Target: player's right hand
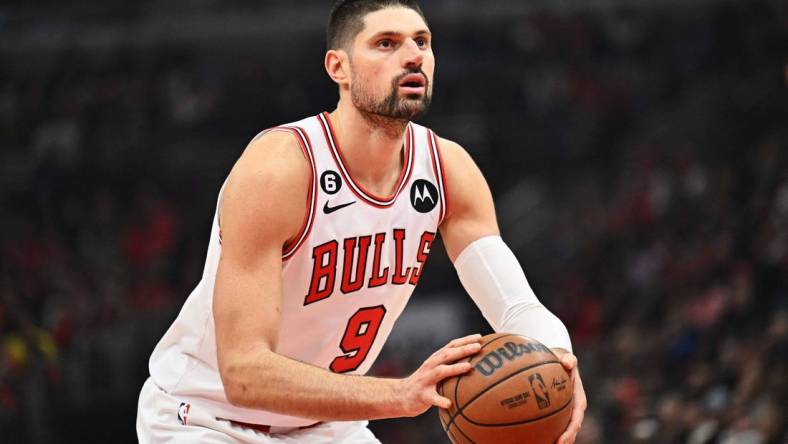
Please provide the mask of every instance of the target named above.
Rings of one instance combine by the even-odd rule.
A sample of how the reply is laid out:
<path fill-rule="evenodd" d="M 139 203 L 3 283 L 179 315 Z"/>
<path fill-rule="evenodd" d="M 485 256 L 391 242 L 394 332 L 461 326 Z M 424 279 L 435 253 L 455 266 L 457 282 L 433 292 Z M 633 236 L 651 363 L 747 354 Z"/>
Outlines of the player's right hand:
<path fill-rule="evenodd" d="M 456 362 L 475 354 L 481 349 L 481 334 L 475 334 L 466 337 L 454 339 L 445 346 L 434 353 L 410 376 L 402 380 L 400 399 L 402 403 L 402 416 L 413 417 L 421 414 L 434 405 L 446 409 L 451 406 L 451 401 L 437 393 L 436 388 L 437 384 L 444 379 L 466 373 L 472 369 L 471 364 L 465 361 Z"/>

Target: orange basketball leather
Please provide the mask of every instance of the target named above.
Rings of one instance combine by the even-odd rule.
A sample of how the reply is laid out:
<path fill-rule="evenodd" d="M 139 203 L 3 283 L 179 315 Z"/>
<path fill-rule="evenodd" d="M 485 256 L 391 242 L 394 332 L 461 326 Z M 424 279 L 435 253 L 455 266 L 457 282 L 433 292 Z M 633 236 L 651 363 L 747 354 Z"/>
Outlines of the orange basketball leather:
<path fill-rule="evenodd" d="M 453 404 L 449 410 L 440 409 L 439 418 L 450 439 L 455 443 L 498 444 L 518 443 L 541 444 L 552 444 L 565 429 L 571 416 L 573 398 L 572 383 L 570 377 L 551 350 L 536 340 L 515 334 L 499 333 L 485 336 L 482 340 L 482 350 L 470 359 L 473 369 L 467 374 L 445 380 L 438 387 L 439 393 L 451 399 Z"/>

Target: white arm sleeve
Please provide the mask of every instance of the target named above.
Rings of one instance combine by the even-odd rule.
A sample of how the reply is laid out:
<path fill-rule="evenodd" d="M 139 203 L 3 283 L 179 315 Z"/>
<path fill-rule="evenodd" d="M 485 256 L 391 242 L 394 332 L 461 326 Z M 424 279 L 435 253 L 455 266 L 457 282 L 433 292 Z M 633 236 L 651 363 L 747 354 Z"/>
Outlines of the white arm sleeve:
<path fill-rule="evenodd" d="M 475 241 L 466 247 L 455 260 L 454 264 L 461 282 L 484 316 L 496 332 L 507 332 L 519 334 L 536 339 L 550 348 L 561 348 L 571 351 L 571 343 L 568 332 L 561 320 L 543 306 L 537 298 L 530 286 L 522 269 L 514 254 L 499 236 L 489 236 Z"/>

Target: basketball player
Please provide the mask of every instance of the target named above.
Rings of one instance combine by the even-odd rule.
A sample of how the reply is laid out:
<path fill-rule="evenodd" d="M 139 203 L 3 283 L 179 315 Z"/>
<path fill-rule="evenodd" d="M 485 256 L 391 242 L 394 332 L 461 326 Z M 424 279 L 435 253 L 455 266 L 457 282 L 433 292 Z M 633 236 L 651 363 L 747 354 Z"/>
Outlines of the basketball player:
<path fill-rule="evenodd" d="M 457 361 L 480 350 L 479 334 L 454 340 L 428 358 L 413 374 L 401 380 L 365 377 L 422 274 L 438 229 L 463 285 L 495 330 L 520 333 L 537 339 L 554 349 L 574 378 L 575 402 L 571 421 L 559 443 L 573 443 L 582 422 L 586 399 L 565 326 L 537 301 L 513 253 L 500 239 L 491 194 L 479 169 L 461 147 L 410 121 L 424 113 L 430 102 L 435 64 L 429 28 L 415 0 L 347 0 L 338 2 L 330 15 L 325 69 L 340 91 L 337 109 L 262 132 L 249 145 L 232 170 L 219 195 L 203 277 L 152 354 L 149 377 L 141 391 L 136 425 L 140 442 L 285 443 L 378 443 L 366 425 L 369 419 L 418 416 L 432 406 L 449 407 L 450 400 L 437 394 L 435 385 L 444 378 L 468 372 L 471 364 Z"/>

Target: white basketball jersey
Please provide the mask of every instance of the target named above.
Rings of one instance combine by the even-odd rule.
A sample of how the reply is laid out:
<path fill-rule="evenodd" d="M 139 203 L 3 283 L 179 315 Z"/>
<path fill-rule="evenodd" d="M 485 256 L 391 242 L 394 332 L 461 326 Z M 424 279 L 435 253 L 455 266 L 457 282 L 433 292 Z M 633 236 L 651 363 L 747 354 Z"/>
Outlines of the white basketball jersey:
<path fill-rule="evenodd" d="M 308 214 L 297 240 L 283 251 L 281 316 L 276 353 L 339 373 L 365 374 L 374 362 L 421 275 L 439 225 L 446 212 L 444 178 L 435 134 L 428 129 L 412 123 L 408 125 L 405 139 L 403 168 L 394 195 L 381 198 L 368 192 L 353 179 L 345 165 L 326 112 L 294 123 L 269 130 L 291 132 L 299 141 L 312 170 L 312 186 L 307 200 Z M 216 214 L 214 219 L 204 272 L 200 282 L 188 298 L 177 318 L 156 347 L 149 362 L 152 379 L 164 390 L 176 396 L 197 400 L 213 409 L 217 417 L 243 422 L 288 427 L 310 425 L 313 420 L 232 406 L 226 399 L 218 370 L 212 302 L 216 272 L 221 252 L 221 237 Z"/>

